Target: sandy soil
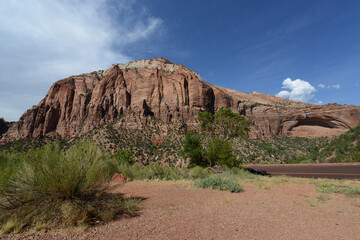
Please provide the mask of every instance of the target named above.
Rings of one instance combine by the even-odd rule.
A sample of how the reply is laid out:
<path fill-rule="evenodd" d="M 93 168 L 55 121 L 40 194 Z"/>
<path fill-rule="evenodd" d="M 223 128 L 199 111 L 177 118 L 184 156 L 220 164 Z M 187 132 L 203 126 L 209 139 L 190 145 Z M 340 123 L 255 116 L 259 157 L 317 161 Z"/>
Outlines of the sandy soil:
<path fill-rule="evenodd" d="M 130 182 L 118 187 L 114 191 L 124 193 L 128 196 L 144 197 L 138 216 L 134 217 L 122 218 L 108 224 L 91 228 L 84 232 L 77 230 L 68 230 L 56 231 L 11 237 L 0 237 L 0 239 L 107 239 L 115 240 L 120 239 L 307 239 L 360 239 L 360 197 L 354 198 L 347 197 L 342 194 L 329 194 L 330 199 L 323 201 L 316 199 L 321 194 L 316 191 L 314 184 L 304 183 L 292 183 L 285 179 L 283 183 L 264 186 L 257 183 L 243 183 L 245 191 L 240 193 L 233 193 L 207 189 L 192 189 L 190 181 L 164 182 Z"/>

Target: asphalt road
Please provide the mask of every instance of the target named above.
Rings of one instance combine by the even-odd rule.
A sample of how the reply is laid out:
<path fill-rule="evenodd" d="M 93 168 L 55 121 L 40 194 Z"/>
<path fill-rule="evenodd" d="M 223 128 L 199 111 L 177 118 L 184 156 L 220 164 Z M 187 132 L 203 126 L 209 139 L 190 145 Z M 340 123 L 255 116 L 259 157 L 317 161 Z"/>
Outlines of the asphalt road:
<path fill-rule="evenodd" d="M 279 175 L 285 175 L 297 177 L 320 178 L 346 179 L 360 179 L 360 164 L 278 164 L 274 165 L 247 165 L 243 167 L 252 168 L 259 170 L 266 171 L 270 174 L 274 176 Z"/>

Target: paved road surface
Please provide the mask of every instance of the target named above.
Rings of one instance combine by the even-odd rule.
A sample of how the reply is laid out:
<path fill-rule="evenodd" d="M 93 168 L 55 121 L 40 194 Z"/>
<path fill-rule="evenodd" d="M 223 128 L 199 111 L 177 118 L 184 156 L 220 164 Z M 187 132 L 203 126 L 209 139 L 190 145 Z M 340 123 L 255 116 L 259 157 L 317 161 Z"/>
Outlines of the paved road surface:
<path fill-rule="evenodd" d="M 243 167 L 255 168 L 254 169 L 266 171 L 272 175 L 286 175 L 298 177 L 323 178 L 346 179 L 360 179 L 360 164 L 300 164 L 278 164 L 274 165 L 247 165 Z"/>

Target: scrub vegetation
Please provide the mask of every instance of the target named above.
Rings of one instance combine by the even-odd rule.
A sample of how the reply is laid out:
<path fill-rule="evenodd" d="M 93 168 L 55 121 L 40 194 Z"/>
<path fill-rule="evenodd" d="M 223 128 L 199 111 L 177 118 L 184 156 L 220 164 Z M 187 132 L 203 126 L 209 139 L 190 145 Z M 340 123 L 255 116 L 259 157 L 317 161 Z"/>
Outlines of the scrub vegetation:
<path fill-rule="evenodd" d="M 126 199 L 119 195 L 107 193 L 108 183 L 114 171 L 114 167 L 110 157 L 101 153 L 94 142 L 82 142 L 66 151 L 62 152 L 59 144 L 50 144 L 40 148 L 23 153 L 0 153 L 0 225 L 3 233 L 47 229 L 56 227 L 79 226 L 88 226 L 100 222 L 108 221 L 116 218 L 123 214 L 133 215 L 135 212 L 138 199 Z"/>
<path fill-rule="evenodd" d="M 66 227 L 85 227 L 113 220 L 125 215 L 130 216 L 136 215 L 141 199 L 125 197 L 119 194 L 111 194 L 109 182 L 115 172 L 123 174 L 128 181 L 139 180 L 191 180 L 194 188 L 207 188 L 239 192 L 243 191 L 243 186 L 238 183 L 252 184 L 266 190 L 283 183 L 296 181 L 292 178 L 284 177 L 269 178 L 254 175 L 242 169 L 241 165 L 245 163 L 302 163 L 359 161 L 360 153 L 360 126 L 338 137 L 332 138 L 299 138 L 277 137 L 260 140 L 251 140 L 247 138 L 250 125 L 249 121 L 227 109 L 222 109 L 215 113 L 203 112 L 199 114 L 201 132 L 188 131 L 169 126 L 166 136 L 161 135 L 161 128 L 155 124 L 136 130 L 117 128 L 116 122 L 95 129 L 81 138 L 75 138 L 65 141 L 54 135 L 44 137 L 35 143 L 31 140 L 22 140 L 0 146 L 0 227 L 2 233 L 14 233 Z M 329 199 L 327 194 L 340 193 L 352 197 L 359 197 L 360 187 L 352 182 L 310 180 L 320 194 L 317 200 L 324 201 Z M 220 167 L 222 173 L 214 175 L 214 167 Z"/>

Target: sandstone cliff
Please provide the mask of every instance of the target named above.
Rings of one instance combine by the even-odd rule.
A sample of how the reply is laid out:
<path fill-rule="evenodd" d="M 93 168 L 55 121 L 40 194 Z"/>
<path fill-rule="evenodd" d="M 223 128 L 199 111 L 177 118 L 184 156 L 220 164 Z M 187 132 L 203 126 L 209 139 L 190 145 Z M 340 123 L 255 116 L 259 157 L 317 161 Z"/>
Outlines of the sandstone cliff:
<path fill-rule="evenodd" d="M 11 123 L 7 122 L 2 118 L 0 118 L 0 138 L 6 131 L 7 133 L 7 131 L 11 125 Z"/>
<path fill-rule="evenodd" d="M 174 64 L 163 58 L 154 58 L 150 60 L 133 61 L 126 64 L 115 64 L 106 70 L 70 77 L 54 83 L 43 100 L 37 105 L 26 111 L 16 123 L 12 124 L 6 132 L 0 137 L 0 144 L 22 138 L 36 138 L 54 131 L 65 138 L 81 135 L 100 125 L 108 123 L 121 116 L 125 117 L 125 127 L 138 128 L 147 123 L 151 117 L 167 122 L 173 122 L 181 125 L 194 126 L 197 122 L 198 112 L 206 110 L 213 112 L 223 108 L 229 108 L 233 111 L 243 115 L 251 121 L 253 125 L 250 136 L 254 138 L 275 135 L 302 136 L 313 136 L 336 135 L 344 132 L 360 123 L 360 107 L 332 104 L 321 106 L 297 102 L 259 93 L 246 94 L 233 90 L 214 86 L 202 81 L 200 75 L 179 64 Z"/>

